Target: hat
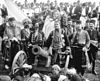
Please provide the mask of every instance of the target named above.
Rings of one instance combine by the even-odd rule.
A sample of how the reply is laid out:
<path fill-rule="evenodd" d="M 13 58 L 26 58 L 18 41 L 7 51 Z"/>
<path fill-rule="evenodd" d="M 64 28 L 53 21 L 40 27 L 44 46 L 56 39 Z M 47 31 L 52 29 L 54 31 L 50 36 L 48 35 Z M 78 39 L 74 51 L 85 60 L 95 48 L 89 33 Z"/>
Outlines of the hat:
<path fill-rule="evenodd" d="M 34 73 L 31 77 L 35 77 L 38 78 L 36 77 L 40 78 L 40 77 L 38 73 Z"/>
<path fill-rule="evenodd" d="M 90 21 L 91 20 L 86 20 L 86 23 L 89 23 Z"/>
<path fill-rule="evenodd" d="M 81 24 L 81 22 L 82 21 L 78 20 L 77 19 L 76 24 Z"/>
<path fill-rule="evenodd" d="M 83 3 L 82 6 L 86 6 L 86 3 Z"/>
<path fill-rule="evenodd" d="M 58 69 L 60 71 L 61 70 L 60 66 L 55 64 L 55 65 L 52 66 L 53 69 Z"/>
<path fill-rule="evenodd" d="M 35 23 L 35 28 L 39 28 L 39 23 Z"/>
<path fill-rule="evenodd" d="M 90 24 L 91 23 L 95 24 L 95 20 L 90 20 Z"/>
<path fill-rule="evenodd" d="M 27 24 L 28 22 L 28 24 L 32 22 L 28 19 L 24 19 L 22 22 L 24 26 L 26 22 Z"/>
<path fill-rule="evenodd" d="M 16 20 L 15 19 L 14 17 L 10 17 L 8 20 L 9 21 L 11 22 Z"/>

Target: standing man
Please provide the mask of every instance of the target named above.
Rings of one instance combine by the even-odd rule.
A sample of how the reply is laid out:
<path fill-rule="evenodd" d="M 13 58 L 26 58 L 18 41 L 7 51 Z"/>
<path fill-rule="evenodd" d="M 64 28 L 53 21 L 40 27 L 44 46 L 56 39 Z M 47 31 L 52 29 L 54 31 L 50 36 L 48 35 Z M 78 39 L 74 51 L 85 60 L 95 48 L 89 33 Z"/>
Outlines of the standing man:
<path fill-rule="evenodd" d="M 76 3 L 75 2 L 71 12 L 71 18 L 74 20 L 79 20 L 81 15 L 82 9 L 80 5 Z"/>
<path fill-rule="evenodd" d="M 81 22 L 82 21 L 77 21 L 76 24 L 76 32 L 73 33 L 73 37 L 71 43 L 72 41 L 72 45 L 79 47 L 77 48 L 72 49 L 73 59 L 73 64 L 76 69 L 78 74 L 84 75 L 85 70 L 83 66 L 84 65 L 86 65 L 86 59 L 85 52 L 87 49 L 88 47 L 89 49 L 90 42 L 90 38 L 88 32 L 82 29 Z"/>
<path fill-rule="evenodd" d="M 10 56 L 9 61 L 10 59 L 9 66 L 11 67 L 13 61 L 14 55 L 15 57 L 15 52 L 17 51 L 17 47 L 13 48 L 16 50 L 12 51 L 11 46 L 11 41 L 13 41 L 13 37 L 14 38 L 18 39 L 15 41 L 17 42 L 21 40 L 21 31 L 20 27 L 17 27 L 16 25 L 16 21 L 14 17 L 12 17 L 8 19 L 8 22 L 5 29 L 3 38 L 2 49 L 3 52 L 5 46 L 8 50 L 9 48 L 9 58 Z M 4 57 L 4 52 L 3 55 Z M 5 42 L 7 43 L 4 43 Z M 12 54 L 12 52 L 13 52 L 13 53 Z"/>
<path fill-rule="evenodd" d="M 96 11 L 97 9 L 98 17 L 99 29 L 100 31 L 100 3 L 99 1 L 99 6 L 97 6 Z"/>
<path fill-rule="evenodd" d="M 27 47 L 29 42 L 30 34 L 30 33 L 29 20 L 26 19 L 23 21 L 24 29 L 21 30 L 21 38 L 22 46 L 22 50 L 23 48 L 26 53 L 27 51 Z"/>
<path fill-rule="evenodd" d="M 48 50 L 51 46 L 52 50 L 52 56 L 53 56 L 52 60 L 52 64 L 56 64 L 57 63 L 58 53 L 60 51 L 64 52 L 64 51 L 68 50 L 67 49 L 70 45 L 69 40 L 66 34 L 61 31 L 63 30 L 61 30 L 59 21 L 55 21 L 54 25 L 55 29 L 55 30 L 51 32 L 45 44 L 45 48 L 46 46 Z"/>
<path fill-rule="evenodd" d="M 89 54 L 90 64 L 91 62 L 93 66 L 92 67 L 92 73 L 96 75 L 97 74 L 95 70 L 95 62 L 98 49 L 98 44 L 100 41 L 99 42 L 100 38 L 99 40 L 100 36 L 99 38 L 99 32 L 95 29 L 94 25 L 95 27 L 95 20 L 91 20 L 89 25 L 89 29 L 87 30 L 89 34 L 90 38 L 90 42 L 91 40 L 90 45 L 90 49 L 88 53 Z"/>

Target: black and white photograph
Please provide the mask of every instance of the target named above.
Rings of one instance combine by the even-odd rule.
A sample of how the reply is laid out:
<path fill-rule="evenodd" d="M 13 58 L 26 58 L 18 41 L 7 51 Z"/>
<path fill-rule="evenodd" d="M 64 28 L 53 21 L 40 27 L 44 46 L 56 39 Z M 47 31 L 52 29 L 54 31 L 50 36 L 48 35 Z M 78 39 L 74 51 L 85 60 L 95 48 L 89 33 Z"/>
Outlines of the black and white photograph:
<path fill-rule="evenodd" d="M 100 81 L 100 0 L 0 0 L 0 81 Z"/>

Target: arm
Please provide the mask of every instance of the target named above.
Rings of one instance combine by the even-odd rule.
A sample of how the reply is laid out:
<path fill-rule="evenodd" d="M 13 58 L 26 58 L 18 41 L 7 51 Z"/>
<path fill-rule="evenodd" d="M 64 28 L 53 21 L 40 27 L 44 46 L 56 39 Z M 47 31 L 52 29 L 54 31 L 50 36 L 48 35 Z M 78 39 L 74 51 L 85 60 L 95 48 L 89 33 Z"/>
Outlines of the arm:
<path fill-rule="evenodd" d="M 7 31 L 7 27 L 4 32 L 3 40 L 9 39 L 8 38 Z"/>
<path fill-rule="evenodd" d="M 53 33 L 52 31 L 49 36 L 44 45 L 44 46 L 49 48 L 52 43 L 52 39 Z"/>
<path fill-rule="evenodd" d="M 18 40 L 21 40 L 21 28 L 20 27 L 16 27 L 17 29 L 16 33 L 18 30 L 18 32 L 17 36 L 16 36 Z"/>
<path fill-rule="evenodd" d="M 66 33 L 64 33 L 65 43 L 66 47 L 69 46 L 70 46 L 70 44 L 68 36 L 67 37 Z"/>
<path fill-rule="evenodd" d="M 90 44 L 90 37 L 87 31 L 86 30 L 85 36 L 86 34 L 86 46 L 85 44 L 86 48 L 89 48 Z"/>

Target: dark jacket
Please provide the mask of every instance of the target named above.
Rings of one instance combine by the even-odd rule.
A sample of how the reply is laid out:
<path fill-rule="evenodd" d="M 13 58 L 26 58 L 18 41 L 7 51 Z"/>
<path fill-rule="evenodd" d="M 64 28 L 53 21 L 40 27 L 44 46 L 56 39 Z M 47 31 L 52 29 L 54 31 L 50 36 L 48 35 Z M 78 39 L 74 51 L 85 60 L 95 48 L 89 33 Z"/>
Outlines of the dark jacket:
<path fill-rule="evenodd" d="M 0 35 L 3 39 L 4 32 L 6 27 L 6 23 L 2 23 L 4 24 L 0 25 Z"/>
<path fill-rule="evenodd" d="M 91 31 L 90 29 L 86 30 L 88 31 L 90 38 L 90 40 L 94 40 L 100 42 L 100 38 L 99 31 L 95 30 L 95 29 Z"/>
<path fill-rule="evenodd" d="M 1 9 L 3 19 L 4 18 L 7 16 L 8 16 L 8 12 L 6 7 L 5 9 Z"/>

